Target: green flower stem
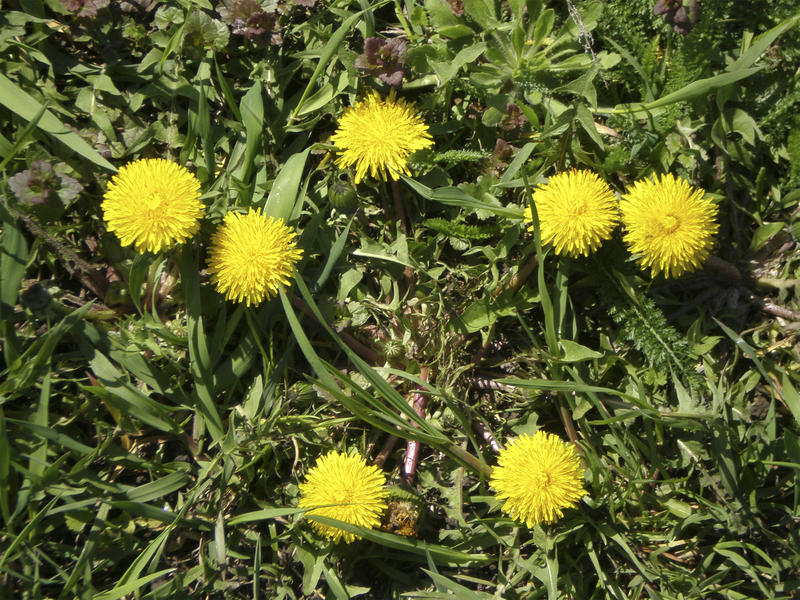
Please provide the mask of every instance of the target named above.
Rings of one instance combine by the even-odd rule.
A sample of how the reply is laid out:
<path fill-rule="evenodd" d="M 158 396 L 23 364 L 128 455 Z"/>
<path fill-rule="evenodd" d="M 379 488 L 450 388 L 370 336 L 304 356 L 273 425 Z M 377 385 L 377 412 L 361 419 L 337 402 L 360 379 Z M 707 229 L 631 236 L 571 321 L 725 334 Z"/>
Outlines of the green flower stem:
<path fill-rule="evenodd" d="M 394 210 L 398 225 L 399 230 L 405 235 L 407 231 L 405 215 L 401 193 L 399 186 L 399 181 L 392 179 L 390 184 L 391 186 L 394 205 Z"/>
<path fill-rule="evenodd" d="M 483 477 L 489 479 L 493 469 L 486 463 L 459 446 L 451 443 L 448 447 L 444 448 L 444 451 L 471 468 L 474 471 Z"/>

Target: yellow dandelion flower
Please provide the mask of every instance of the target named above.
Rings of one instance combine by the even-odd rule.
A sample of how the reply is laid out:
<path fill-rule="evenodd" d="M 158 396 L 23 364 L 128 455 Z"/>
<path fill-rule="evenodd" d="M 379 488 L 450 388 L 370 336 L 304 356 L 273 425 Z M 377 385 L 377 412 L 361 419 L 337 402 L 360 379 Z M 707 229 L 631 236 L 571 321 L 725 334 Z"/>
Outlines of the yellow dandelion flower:
<path fill-rule="evenodd" d="M 566 443 L 555 435 L 539 430 L 532 436 L 524 435 L 517 438 L 501 451 L 498 458 L 498 466 L 493 469 L 489 483 L 496 491 L 496 498 L 505 500 L 503 510 L 517 520 L 523 521 L 530 529 L 540 523 L 552 523 L 563 516 L 563 509 L 575 506 L 585 494 L 583 486 L 583 470 L 573 445 Z"/>
<path fill-rule="evenodd" d="M 247 215 L 232 211 L 226 215 L 223 223 L 213 235 L 209 251 L 208 268 L 217 289 L 226 299 L 236 302 L 245 302 L 247 306 L 259 304 L 277 294 L 280 285 L 289 283 L 294 265 L 302 256 L 303 250 L 296 247 L 296 233 L 279 219 L 267 217 L 260 212 L 251 209 Z"/>
<path fill-rule="evenodd" d="M 204 205 L 200 200 L 200 182 L 185 167 L 164 159 L 140 159 L 124 165 L 110 181 L 102 203 L 102 210 L 109 229 L 118 236 L 123 246 L 133 245 L 137 253 L 156 252 L 174 243 L 181 243 L 192 237 L 198 230 L 205 211 Z"/>
<path fill-rule="evenodd" d="M 350 532 L 314 521 L 313 516 L 318 515 L 367 528 L 374 528 L 380 525 L 382 513 L 387 509 L 386 499 L 389 492 L 385 489 L 386 477 L 377 466 L 368 465 L 363 457 L 332 451 L 319 459 L 313 468 L 307 473 L 306 481 L 299 486 L 301 497 L 298 507 L 313 509 L 306 512 L 306 517 L 311 517 L 312 527 L 320 534 L 335 541 L 342 539 L 348 543 L 360 538 Z"/>
<path fill-rule="evenodd" d="M 542 244 L 551 244 L 557 254 L 575 257 L 582 255 L 586 256 L 597 250 L 604 240 L 610 238 L 617 224 L 619 215 L 616 197 L 609 186 L 591 171 L 574 169 L 551 176 L 547 183 L 537 186 L 533 193 L 533 201 L 536 207 L 540 226 Z M 532 210 L 530 206 L 525 209 L 524 219 L 530 223 L 529 229 L 533 228 Z"/>
<path fill-rule="evenodd" d="M 709 199 L 704 198 L 705 190 L 693 188 L 686 180 L 668 174 L 635 182 L 623 197 L 620 205 L 623 223 L 626 231 L 623 238 L 631 253 L 640 255 L 638 260 L 643 268 L 650 268 L 653 276 L 662 272 L 667 277 L 676 277 L 700 267 L 708 256 L 718 229 L 716 221 L 718 207 Z"/>
<path fill-rule="evenodd" d="M 345 111 L 339 121 L 339 125 L 331 140 L 340 149 L 336 164 L 343 168 L 356 165 L 355 183 L 360 183 L 369 169 L 370 176 L 386 181 L 387 175 L 394 180 L 398 180 L 398 173 L 410 174 L 407 165 L 407 159 L 414 151 L 430 147 L 433 143 L 427 127 L 420 117 L 414 113 L 414 106 L 401 99 L 395 99 L 394 91 L 384 100 L 374 91 L 364 99 Z"/>

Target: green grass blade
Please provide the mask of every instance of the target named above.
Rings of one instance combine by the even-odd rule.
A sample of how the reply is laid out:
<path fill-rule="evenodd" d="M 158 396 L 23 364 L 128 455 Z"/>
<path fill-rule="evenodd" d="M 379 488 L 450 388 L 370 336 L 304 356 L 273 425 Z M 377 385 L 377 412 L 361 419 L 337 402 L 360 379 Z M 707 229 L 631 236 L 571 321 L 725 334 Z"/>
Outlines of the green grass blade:
<path fill-rule="evenodd" d="M 286 294 L 282 287 L 279 290 L 279 294 L 287 320 L 294 335 L 299 347 L 314 371 L 327 389 L 337 389 L 338 387 L 333 378 L 327 370 L 305 334 Z M 301 281 L 300 276 L 296 273 L 296 280 Z"/>
<path fill-rule="evenodd" d="M 167 526 L 159 535 L 148 544 L 147 548 L 140 553 L 122 576 L 116 586 L 104 593 L 111 595 L 110 597 L 119 598 L 118 591 L 124 589 L 128 594 L 136 590 L 143 585 L 139 576 L 144 569 L 152 562 L 156 564 L 166 542 L 173 530 L 184 518 L 187 511 L 193 506 L 197 499 L 213 482 L 209 477 L 223 455 L 218 455 L 199 476 L 197 483 L 189 493 L 174 521 Z M 139 581 L 138 585 L 132 585 Z"/>
<path fill-rule="evenodd" d="M 301 109 L 309 96 L 316 88 L 316 83 L 319 78 L 326 69 L 335 52 L 344 41 L 350 30 L 358 21 L 366 11 L 362 10 L 347 18 L 335 31 L 321 51 L 319 60 L 290 118 L 291 121 L 296 120 Z M 375 10 L 388 3 L 388 1 L 375 3 L 371 10 Z"/>
<path fill-rule="evenodd" d="M 569 381 L 561 381 L 538 379 L 528 379 L 504 378 L 495 380 L 498 384 L 508 385 L 523 388 L 552 391 L 575 393 L 601 393 L 616 396 L 625 400 L 643 409 L 648 408 L 640 398 L 627 394 L 611 388 L 577 383 Z"/>
<path fill-rule="evenodd" d="M 413 555 L 425 557 L 428 555 L 439 565 L 445 566 L 450 565 L 461 565 L 469 563 L 485 564 L 494 560 L 492 556 L 482 553 L 472 554 L 456 550 L 443 546 L 372 529 L 368 529 L 319 515 L 307 515 L 306 518 L 353 533 L 367 540 L 385 547 L 403 551 Z"/>
<path fill-rule="evenodd" d="M 172 493 L 184 487 L 189 481 L 189 476 L 184 471 L 178 471 L 151 482 L 130 489 L 124 493 L 129 501 L 137 503 L 144 503 L 163 498 Z"/>
<path fill-rule="evenodd" d="M 107 504 L 102 504 L 97 512 L 94 522 L 88 536 L 88 538 L 78 559 L 73 567 L 68 580 L 64 585 L 58 598 L 65 598 L 69 592 L 71 592 L 81 576 L 86 575 L 86 566 L 92 559 L 99 536 L 109 525 L 106 520 L 111 507 Z"/>
<path fill-rule="evenodd" d="M 219 87 L 225 100 L 227 106 L 233 115 L 236 121 L 241 122 L 242 120 L 241 112 L 235 100 L 235 97 L 231 86 L 227 79 L 224 75 L 220 67 L 218 59 L 216 55 L 214 55 L 214 63 L 216 78 L 215 80 Z"/>
<path fill-rule="evenodd" d="M 707 95 L 715 90 L 737 82 L 748 77 L 760 71 L 765 67 L 755 67 L 726 72 L 710 77 L 697 80 L 676 91 L 651 102 L 618 105 L 609 112 L 616 114 L 630 114 L 645 115 L 650 112 L 677 102 L 683 102 Z"/>
<path fill-rule="evenodd" d="M 531 187 L 525 174 L 523 172 L 523 181 L 525 185 L 525 198 L 531 209 L 534 229 L 534 243 L 538 259 L 537 270 L 537 280 L 540 302 L 544 316 L 545 328 L 545 339 L 549 352 L 554 356 L 559 356 L 560 350 L 556 328 L 556 319 L 553 304 L 545 280 L 544 264 L 547 253 L 542 249 L 541 240 L 541 230 L 539 222 L 537 209 L 531 193 Z"/>
<path fill-rule="evenodd" d="M 11 448 L 9 442 L 9 436 L 6 429 L 5 418 L 2 406 L 0 406 L 0 515 L 7 526 L 10 524 L 11 518 L 9 506 L 9 481 Z"/>
<path fill-rule="evenodd" d="M 261 579 L 262 557 L 262 548 L 261 535 L 256 533 L 256 544 L 253 557 L 253 589 L 252 596 L 253 600 L 261 600 Z"/>
<path fill-rule="evenodd" d="M 156 401 L 139 391 L 136 386 L 126 381 L 123 373 L 116 369 L 111 361 L 97 349 L 89 362 L 91 368 L 102 387 L 88 386 L 84 389 L 101 397 L 126 414 L 145 423 L 158 430 L 175 433 L 180 433 L 180 427 L 170 417 L 171 408 Z"/>
<path fill-rule="evenodd" d="M 344 230 L 338 235 L 327 256 L 325 264 L 322 269 L 313 286 L 311 291 L 317 292 L 328 279 L 343 251 L 347 240 L 354 217 L 353 215 L 348 222 Z"/>
<path fill-rule="evenodd" d="M 238 525 L 248 523 L 264 521 L 305 512 L 309 509 L 302 508 L 279 508 L 275 508 L 265 509 L 249 512 L 234 516 L 226 521 L 227 526 Z"/>
<path fill-rule="evenodd" d="M 493 597 L 487 594 L 480 594 L 471 590 L 463 585 L 459 584 L 440 574 L 423 568 L 422 571 L 428 575 L 437 587 L 437 589 L 441 588 L 453 593 L 455 597 L 464 600 L 485 600 Z"/>
<path fill-rule="evenodd" d="M 224 434 L 224 428 L 214 400 L 212 369 L 209 350 L 203 324 L 199 278 L 198 270 L 191 246 L 187 244 L 182 250 L 179 265 L 186 298 L 188 344 L 190 357 L 190 368 L 194 381 L 194 397 L 196 401 L 196 407 L 203 419 L 214 441 L 221 444 Z"/>
<path fill-rule="evenodd" d="M 10 215 L 4 204 L 0 203 L 0 217 L 3 226 L 2 239 L 2 254 L 0 254 L 0 331 L 2 335 L 5 364 L 9 366 L 17 360 L 21 351 L 14 324 L 13 315 L 28 258 L 28 247 L 19 225 L 19 221 Z"/>
<path fill-rule="evenodd" d="M 10 367 L 7 379 L 0 387 L 1 394 L 12 392 L 19 394 L 32 385 L 38 377 L 43 376 L 48 370 L 53 353 L 61 338 L 80 322 L 91 307 L 93 303 L 89 302 L 66 316 L 58 324 L 36 340 Z"/>
<path fill-rule="evenodd" d="M 794 417 L 796 422 L 800 425 L 800 394 L 792 384 L 787 374 L 784 371 L 781 378 L 782 396 L 787 406 Z"/>
<path fill-rule="evenodd" d="M 22 147 L 25 142 L 37 128 L 42 117 L 46 111 L 46 105 L 42 105 L 40 109 L 28 123 L 16 140 L 12 148 L 7 152 L 5 157 L 0 163 L 0 171 L 3 171 L 8 162 L 13 159 Z"/>
<path fill-rule="evenodd" d="M 64 448 L 71 450 L 80 456 L 84 456 L 93 453 L 94 449 L 75 440 L 65 434 L 56 431 L 50 427 L 40 425 L 21 420 L 7 418 L 7 421 L 26 429 L 44 439 L 46 439 Z"/>
<path fill-rule="evenodd" d="M 757 37 L 748 49 L 740 55 L 738 59 L 728 67 L 727 71 L 738 71 L 746 68 L 753 64 L 768 48 L 779 36 L 800 22 L 800 12 Z"/>
<path fill-rule="evenodd" d="M 104 158 L 77 134 L 59 120 L 49 110 L 44 110 L 37 126 L 63 144 L 72 151 L 100 167 L 112 172 L 117 171 L 116 167 Z M 42 104 L 24 91 L 11 80 L 0 73 L 0 103 L 27 121 L 32 121 L 42 109 Z"/>
<path fill-rule="evenodd" d="M 174 572 L 178 569 L 172 568 L 168 568 L 144 576 L 120 586 L 117 586 L 109 591 L 96 594 L 92 596 L 92 600 L 117 600 L 127 595 L 135 592 L 149 583 L 166 575 Z"/>
<path fill-rule="evenodd" d="M 38 527 L 40 522 L 48 513 L 51 508 L 52 508 L 60 498 L 56 496 L 51 499 L 36 515 L 31 518 L 17 536 L 13 538 L 6 551 L 0 558 L 0 570 L 11 555 L 15 552 L 17 548 L 22 542 L 31 540 L 32 534 Z"/>
<path fill-rule="evenodd" d="M 11 518 L 12 522 L 27 505 L 32 489 L 43 477 L 47 468 L 47 462 L 48 442 L 47 438 L 42 438 L 28 459 L 28 471 L 21 485 L 17 498 L 17 505 Z M 51 373 L 47 373 L 43 379 L 37 407 L 32 419 L 33 424 L 46 429 L 49 422 L 49 403 L 51 392 Z M 0 482 L 0 493 L 2 493 L 3 486 Z"/>
<path fill-rule="evenodd" d="M 479 210 L 492 212 L 498 216 L 514 219 L 523 219 L 523 210 L 488 204 L 469 195 L 457 187 L 445 187 L 434 189 L 428 187 L 400 173 L 400 177 L 418 194 L 424 198 L 450 206 L 458 207 L 470 210 Z"/>

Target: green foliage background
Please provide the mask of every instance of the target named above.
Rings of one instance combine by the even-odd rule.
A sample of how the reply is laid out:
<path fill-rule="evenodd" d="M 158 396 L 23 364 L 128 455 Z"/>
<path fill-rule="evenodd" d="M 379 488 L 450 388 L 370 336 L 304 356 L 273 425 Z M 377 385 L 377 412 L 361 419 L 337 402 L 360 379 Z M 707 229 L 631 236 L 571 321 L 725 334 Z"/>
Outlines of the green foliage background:
<path fill-rule="evenodd" d="M 10 598 L 567 598 L 793 598 L 800 583 L 799 500 L 800 436 L 800 258 L 799 15 L 792 1 L 701 0 L 699 22 L 685 38 L 654 15 L 649 0 L 573 3 L 539 1 L 439 0 L 276 2 L 16 0 L 0 2 L 0 182 L 2 229 L 0 264 L 0 598 Z M 624 251 L 619 232 L 592 257 L 572 260 L 555 257 L 521 221 L 533 185 L 571 166 L 595 170 L 618 192 L 643 175 L 672 172 L 705 189 L 719 206 L 720 235 L 705 269 L 678 280 L 650 279 Z M 383 83 L 354 67 L 365 38 L 377 35 L 409 42 L 401 95 L 415 103 L 436 144 L 410 158 L 412 176 L 394 184 L 367 180 L 358 185 L 356 212 L 331 208 L 327 189 L 342 178 L 329 139 L 344 108 Z M 105 230 L 99 203 L 116 167 L 141 157 L 164 157 L 188 166 L 201 182 L 208 214 L 194 242 L 156 256 L 137 256 Z M 531 531 L 504 516 L 485 479 L 500 443 L 540 428 L 577 442 L 585 460 L 587 497 L 563 521 Z M 304 255 L 292 287 L 255 310 L 223 302 L 204 271 L 208 238 L 227 211 L 254 207 L 297 226 Z M 337 547 L 315 536 L 296 507 L 299 482 L 318 456 L 333 448 L 361 453 L 384 466 L 393 500 L 381 530 L 352 529 L 365 539 Z M 233 6 L 274 14 L 273 30 L 250 38 L 218 9 Z M 19 176 L 41 164 L 53 166 L 51 178 L 27 185 L 29 197 L 52 189 L 46 210 L 19 199 Z M 415 477 L 403 472 L 406 439 L 423 444 Z M 408 403 L 416 390 L 428 398 L 424 419 Z"/>

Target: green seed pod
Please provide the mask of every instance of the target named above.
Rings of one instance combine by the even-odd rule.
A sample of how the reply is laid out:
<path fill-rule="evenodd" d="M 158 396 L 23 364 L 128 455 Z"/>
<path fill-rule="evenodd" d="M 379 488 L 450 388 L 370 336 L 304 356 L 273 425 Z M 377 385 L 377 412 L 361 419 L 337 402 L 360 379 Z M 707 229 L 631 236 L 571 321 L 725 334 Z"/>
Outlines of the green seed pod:
<path fill-rule="evenodd" d="M 386 358 L 391 360 L 400 356 L 404 353 L 405 347 L 402 341 L 398 339 L 394 339 L 387 340 L 384 345 L 384 353 Z"/>
<path fill-rule="evenodd" d="M 337 180 L 328 188 L 328 196 L 332 206 L 337 210 L 344 213 L 351 213 L 355 211 L 358 205 L 356 193 L 355 189 L 348 181 Z"/>

